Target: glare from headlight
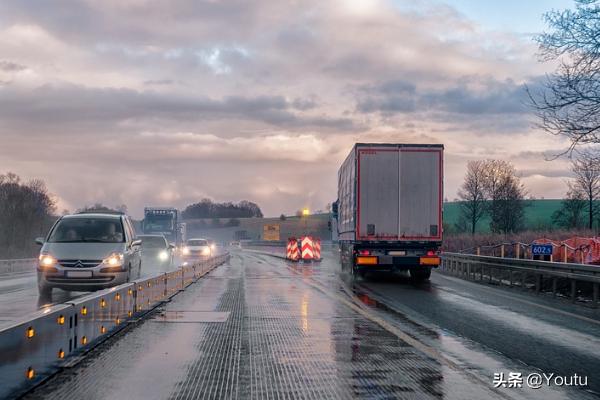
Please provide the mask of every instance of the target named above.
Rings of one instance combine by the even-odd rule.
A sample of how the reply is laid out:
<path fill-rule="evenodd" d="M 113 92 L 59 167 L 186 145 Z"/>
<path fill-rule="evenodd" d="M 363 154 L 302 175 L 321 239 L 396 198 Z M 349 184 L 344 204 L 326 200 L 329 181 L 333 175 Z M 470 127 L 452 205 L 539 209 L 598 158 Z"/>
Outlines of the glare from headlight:
<path fill-rule="evenodd" d="M 211 250 L 215 250 L 216 246 L 216 244 L 211 244 L 210 246 Z"/>
<path fill-rule="evenodd" d="M 209 255 L 210 253 L 210 249 L 209 247 L 205 247 L 204 249 L 203 247 L 202 254 L 205 255 Z"/>
<path fill-rule="evenodd" d="M 52 266 L 57 262 L 55 258 L 51 256 L 46 254 L 43 254 L 39 256 L 39 265 L 47 267 Z"/>
<path fill-rule="evenodd" d="M 188 247 L 183 247 L 182 250 L 182 254 L 185 255 L 189 255 L 190 253 L 190 251 Z"/>
<path fill-rule="evenodd" d="M 164 250 L 159 253 L 158 258 L 162 261 L 166 261 L 168 258 L 168 253 Z"/>
<path fill-rule="evenodd" d="M 124 256 L 120 253 L 113 253 L 102 262 L 105 264 L 107 264 L 111 266 L 121 266 L 123 263 Z"/>

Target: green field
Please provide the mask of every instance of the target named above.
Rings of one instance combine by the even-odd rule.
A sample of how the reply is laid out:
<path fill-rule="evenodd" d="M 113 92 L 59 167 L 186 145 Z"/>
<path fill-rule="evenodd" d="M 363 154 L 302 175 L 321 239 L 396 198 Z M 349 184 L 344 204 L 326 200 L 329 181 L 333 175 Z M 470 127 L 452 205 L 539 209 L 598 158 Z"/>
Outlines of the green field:
<path fill-rule="evenodd" d="M 552 215 L 556 210 L 560 209 L 562 200 L 558 199 L 544 199 L 542 200 L 527 200 L 528 206 L 525 210 L 525 220 L 526 229 L 537 230 L 551 229 L 555 227 L 552 221 Z M 446 202 L 444 205 L 444 223 L 452 232 L 454 226 L 458 221 L 460 213 L 460 202 Z M 490 221 L 488 217 L 484 217 L 478 222 L 477 231 L 483 233 L 489 232 L 489 223 Z"/>

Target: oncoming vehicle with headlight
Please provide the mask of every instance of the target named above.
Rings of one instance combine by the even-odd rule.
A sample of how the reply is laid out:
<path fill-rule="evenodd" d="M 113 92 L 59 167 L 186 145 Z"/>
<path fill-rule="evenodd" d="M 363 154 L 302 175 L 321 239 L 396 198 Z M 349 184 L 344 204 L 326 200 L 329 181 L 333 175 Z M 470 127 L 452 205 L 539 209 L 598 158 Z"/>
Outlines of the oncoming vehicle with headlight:
<path fill-rule="evenodd" d="M 169 244 L 163 235 L 141 235 L 137 238 L 142 240 L 142 257 L 145 268 L 150 265 L 157 266 L 163 271 L 165 271 L 171 268 L 173 262 L 174 250 L 175 246 L 173 244 Z"/>
<path fill-rule="evenodd" d="M 134 229 L 128 216 L 118 213 L 82 213 L 63 216 L 54 224 L 46 238 L 37 238 L 36 242 L 42 245 L 37 271 L 39 296 L 50 296 L 53 288 L 80 291 L 91 291 L 118 285 L 140 276 L 141 266 L 141 240 L 137 239 Z"/>
<path fill-rule="evenodd" d="M 182 255 L 184 259 L 190 259 L 207 258 L 212 256 L 212 250 L 209 241 L 205 239 L 197 238 L 193 238 L 187 240 L 184 247 L 182 249 Z"/>

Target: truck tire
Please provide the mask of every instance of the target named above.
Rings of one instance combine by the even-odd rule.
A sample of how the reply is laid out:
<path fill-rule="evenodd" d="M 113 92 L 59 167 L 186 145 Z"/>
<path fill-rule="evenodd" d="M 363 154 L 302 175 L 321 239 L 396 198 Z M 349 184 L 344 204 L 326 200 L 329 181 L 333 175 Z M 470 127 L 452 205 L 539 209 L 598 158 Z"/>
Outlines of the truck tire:
<path fill-rule="evenodd" d="M 431 271 L 430 267 L 425 269 L 411 269 L 410 272 L 410 276 L 413 281 L 418 282 L 423 282 L 429 280 L 431 275 Z"/>

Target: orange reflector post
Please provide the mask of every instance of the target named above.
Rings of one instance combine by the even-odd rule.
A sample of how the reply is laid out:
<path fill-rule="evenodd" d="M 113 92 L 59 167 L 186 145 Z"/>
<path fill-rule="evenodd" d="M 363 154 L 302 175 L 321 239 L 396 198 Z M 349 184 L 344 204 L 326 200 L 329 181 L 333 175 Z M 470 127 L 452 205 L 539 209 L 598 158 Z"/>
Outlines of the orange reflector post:
<path fill-rule="evenodd" d="M 32 328 L 34 327 L 28 327 L 28 329 L 26 331 L 26 336 L 27 338 L 31 338 L 34 337 L 35 333 L 34 329 Z"/>
<path fill-rule="evenodd" d="M 438 266 L 440 263 L 440 258 L 438 257 L 420 257 L 420 265 L 431 265 Z"/>
<path fill-rule="evenodd" d="M 356 264 L 361 265 L 376 265 L 378 261 L 378 257 L 374 256 L 358 256 L 356 259 Z"/>

